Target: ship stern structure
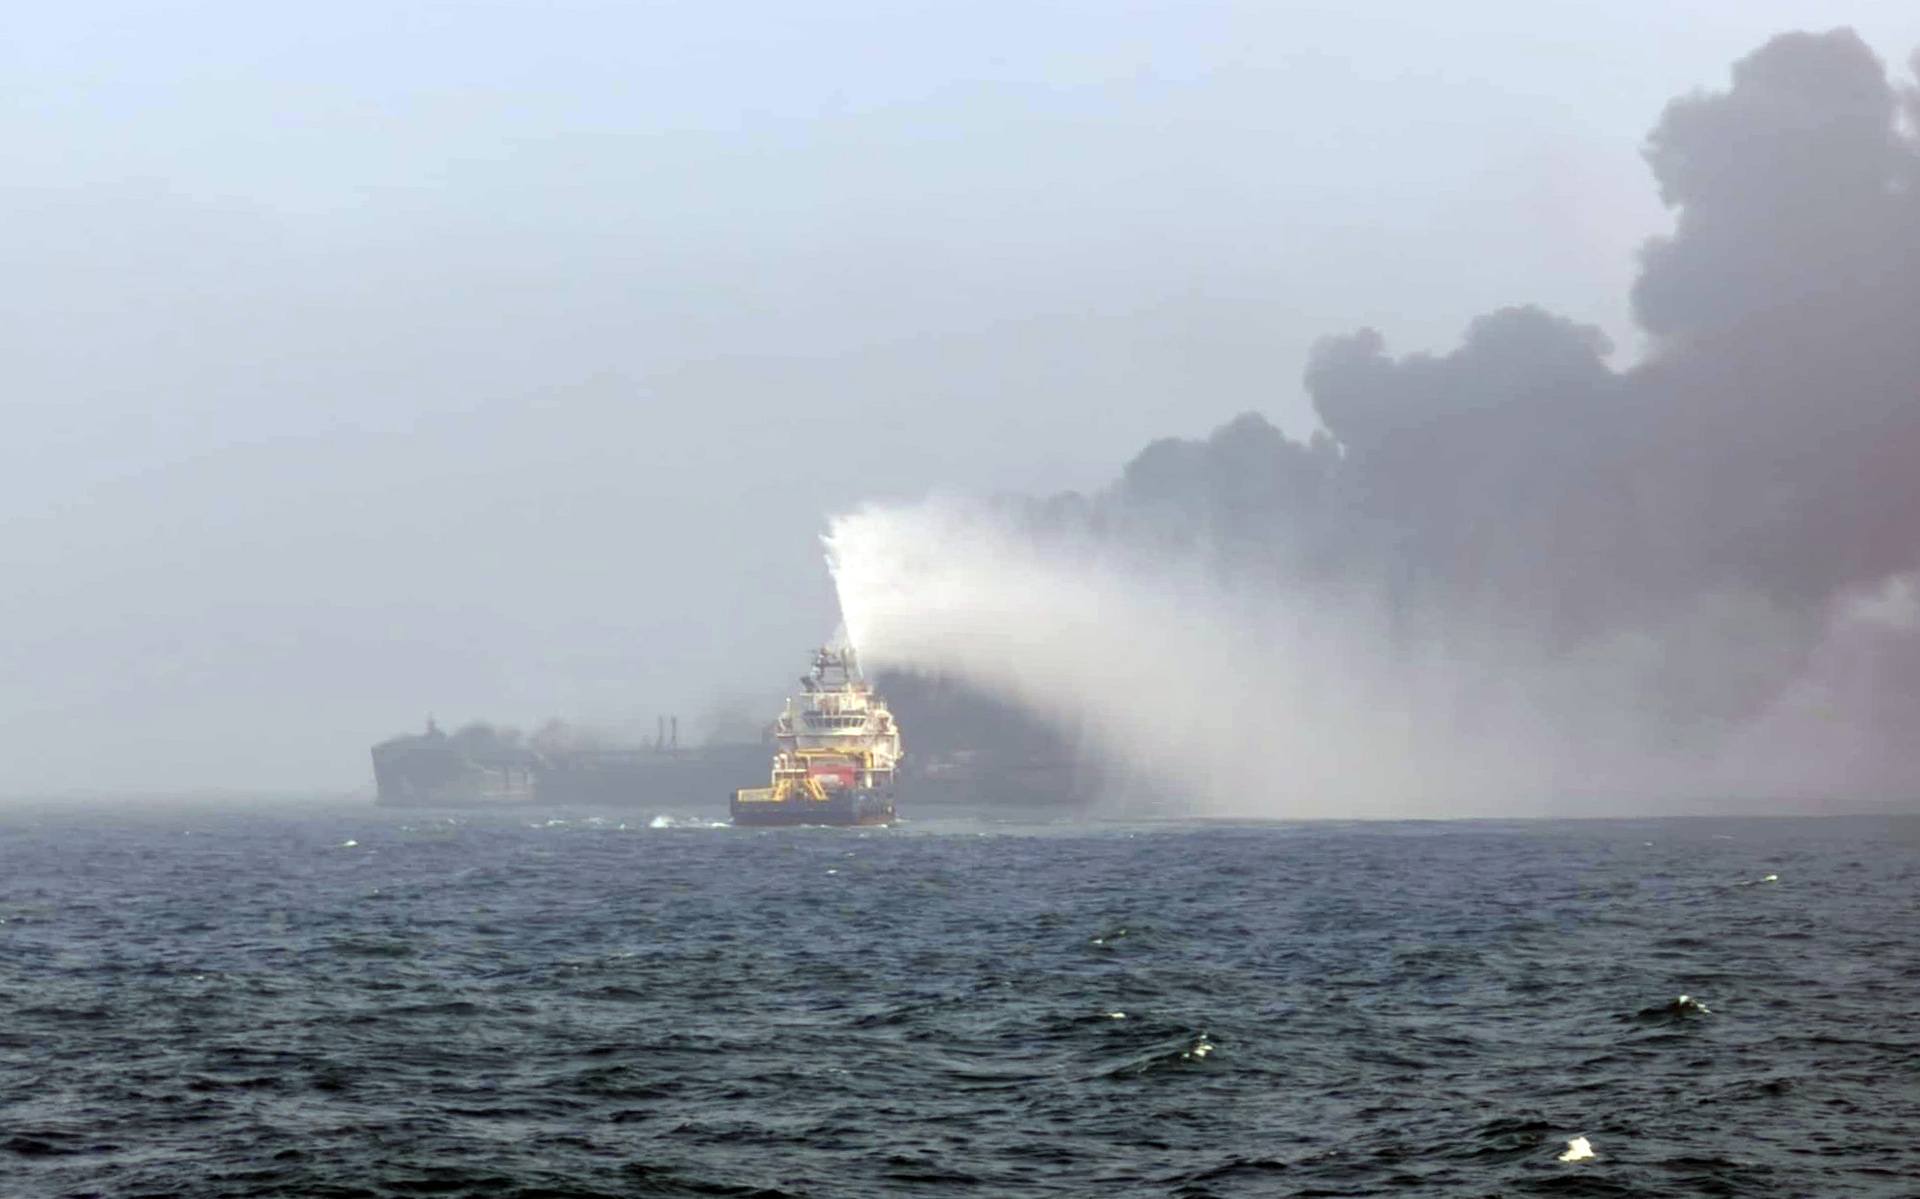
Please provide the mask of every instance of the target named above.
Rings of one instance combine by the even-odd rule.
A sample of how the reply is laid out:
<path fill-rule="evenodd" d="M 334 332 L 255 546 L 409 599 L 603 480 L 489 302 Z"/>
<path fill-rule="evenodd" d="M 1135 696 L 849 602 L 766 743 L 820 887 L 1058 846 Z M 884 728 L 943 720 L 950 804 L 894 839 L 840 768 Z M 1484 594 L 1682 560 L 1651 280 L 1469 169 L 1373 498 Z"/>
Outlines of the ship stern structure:
<path fill-rule="evenodd" d="M 815 652 L 812 670 L 800 680 L 800 700 L 790 699 L 774 726 L 775 749 L 769 786 L 736 790 L 729 805 L 732 824 L 745 827 L 890 825 L 896 820 L 895 787 L 902 752 L 900 731 L 885 703 L 861 675 L 851 648 L 823 648 Z"/>

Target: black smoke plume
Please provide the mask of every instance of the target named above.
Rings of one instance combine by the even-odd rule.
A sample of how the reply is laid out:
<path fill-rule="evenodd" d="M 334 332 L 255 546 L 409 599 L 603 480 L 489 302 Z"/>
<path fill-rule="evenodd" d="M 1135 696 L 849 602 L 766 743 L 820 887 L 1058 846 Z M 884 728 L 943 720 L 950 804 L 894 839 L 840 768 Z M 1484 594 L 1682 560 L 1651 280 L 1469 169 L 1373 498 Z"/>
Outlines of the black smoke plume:
<path fill-rule="evenodd" d="M 1674 226 L 1644 248 L 1632 304 L 1650 349 L 1639 365 L 1615 370 L 1602 332 L 1529 305 L 1480 316 L 1450 353 L 1395 356 L 1371 328 L 1319 344 L 1304 379 L 1324 431 L 1304 443 L 1247 414 L 1200 440 L 1149 445 L 1105 493 L 1023 504 L 1020 534 L 1050 548 L 1097 543 L 1137 572 L 1194 562 L 1245 611 L 1244 597 L 1269 595 L 1324 622 L 1330 608 L 1366 609 L 1370 641 L 1389 650 L 1495 672 L 1555 747 L 1548 754 L 1589 774 L 1644 751 L 1674 768 L 1631 777 L 1649 793 L 1713 789 L 1820 798 L 1920 791 L 1920 119 L 1920 96 L 1891 82 L 1886 68 L 1852 30 L 1781 35 L 1734 65 L 1730 87 L 1673 100 L 1647 139 L 1644 153 Z M 1481 751 L 1519 740 L 1509 722 Z M 1584 739 L 1603 745 L 1603 754 L 1565 749 Z M 1475 687 L 1449 684 L 1456 709 Z"/>

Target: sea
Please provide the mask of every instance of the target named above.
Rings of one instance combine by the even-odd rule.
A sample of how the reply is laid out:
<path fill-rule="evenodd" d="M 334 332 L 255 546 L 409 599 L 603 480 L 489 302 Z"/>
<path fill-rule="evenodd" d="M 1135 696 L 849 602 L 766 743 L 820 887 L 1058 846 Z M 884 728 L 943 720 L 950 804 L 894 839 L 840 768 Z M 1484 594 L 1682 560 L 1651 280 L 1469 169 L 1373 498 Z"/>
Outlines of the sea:
<path fill-rule="evenodd" d="M 701 812 L 395 810 L 335 802 L 306 805 L 17 805 L 0 809 L 0 1196 L 739 1196 L 1920 1196 L 1920 817 L 1373 823 L 1110 821 L 943 809 L 890 829 L 736 830 Z"/>

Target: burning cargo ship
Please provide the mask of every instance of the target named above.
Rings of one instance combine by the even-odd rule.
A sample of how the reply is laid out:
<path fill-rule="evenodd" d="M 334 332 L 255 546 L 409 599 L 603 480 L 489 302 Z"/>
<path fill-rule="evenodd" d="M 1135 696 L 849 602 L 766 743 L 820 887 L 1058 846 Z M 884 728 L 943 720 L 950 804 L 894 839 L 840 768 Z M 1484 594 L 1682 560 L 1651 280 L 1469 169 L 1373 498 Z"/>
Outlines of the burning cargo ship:
<path fill-rule="evenodd" d="M 801 702 L 789 699 L 773 730 L 775 746 L 769 787 L 736 790 L 730 805 L 735 826 L 845 825 L 889 825 L 895 820 L 895 783 L 902 752 L 900 732 L 886 704 L 861 675 L 852 648 L 822 648 L 816 652 L 811 670 L 800 680 Z"/>

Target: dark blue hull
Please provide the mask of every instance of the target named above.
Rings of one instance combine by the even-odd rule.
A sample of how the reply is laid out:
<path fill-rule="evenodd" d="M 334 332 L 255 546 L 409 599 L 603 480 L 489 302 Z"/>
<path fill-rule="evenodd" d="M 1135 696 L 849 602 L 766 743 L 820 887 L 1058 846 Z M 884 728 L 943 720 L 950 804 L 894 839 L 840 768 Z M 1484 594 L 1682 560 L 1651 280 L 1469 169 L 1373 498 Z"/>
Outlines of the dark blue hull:
<path fill-rule="evenodd" d="M 853 789 L 830 793 L 825 801 L 803 798 L 780 801 L 764 800 L 742 800 L 738 792 L 731 801 L 731 817 L 733 825 L 745 827 L 840 826 L 879 826 L 891 824 L 896 818 L 893 793 L 889 790 Z"/>

